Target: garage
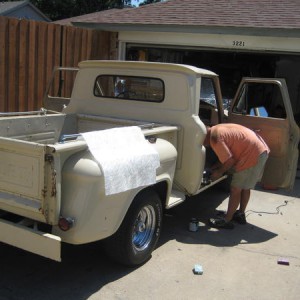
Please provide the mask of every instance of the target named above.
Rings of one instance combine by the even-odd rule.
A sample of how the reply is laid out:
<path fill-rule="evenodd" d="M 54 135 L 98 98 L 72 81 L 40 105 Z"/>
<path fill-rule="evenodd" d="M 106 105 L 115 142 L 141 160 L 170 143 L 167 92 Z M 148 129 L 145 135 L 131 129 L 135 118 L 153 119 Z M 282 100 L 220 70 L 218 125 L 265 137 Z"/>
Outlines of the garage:
<path fill-rule="evenodd" d="M 289 90 L 294 116 L 300 124 L 298 117 L 300 113 L 300 30 L 300 6 L 293 0 L 282 1 L 264 0 L 243 1 L 233 0 L 213 0 L 209 1 L 201 0 L 170 0 L 125 10 L 118 10 L 83 16 L 71 20 L 73 25 L 96 29 L 117 32 L 117 37 L 118 59 L 127 60 L 141 60 L 190 64 L 195 66 L 209 69 L 219 74 L 224 101 L 232 99 L 241 77 L 248 76 L 285 78 Z"/>
<path fill-rule="evenodd" d="M 211 70 L 219 74 L 224 101 L 232 99 L 242 77 L 259 77 L 274 78 L 285 77 L 290 85 L 290 97 L 296 100 L 293 108 L 296 112 L 300 110 L 300 104 L 299 93 L 300 85 L 299 76 L 295 78 L 295 74 L 299 73 L 300 67 L 300 56 L 295 54 L 252 52 L 242 51 L 203 49 L 193 49 L 167 48 L 142 45 L 134 45 L 129 43 L 126 48 L 125 60 L 141 60 L 167 62 L 188 64 Z"/>

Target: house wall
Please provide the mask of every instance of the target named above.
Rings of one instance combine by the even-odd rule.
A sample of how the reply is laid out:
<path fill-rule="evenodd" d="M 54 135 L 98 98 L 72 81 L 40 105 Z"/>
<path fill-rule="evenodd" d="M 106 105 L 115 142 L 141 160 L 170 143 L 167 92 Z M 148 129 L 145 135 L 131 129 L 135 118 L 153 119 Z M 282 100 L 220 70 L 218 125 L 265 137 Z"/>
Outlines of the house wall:
<path fill-rule="evenodd" d="M 253 51 L 279 52 L 300 53 L 300 37 L 272 36 L 254 36 L 248 35 L 208 34 L 200 33 L 164 32 L 154 32 L 133 31 L 129 32 L 119 32 L 119 41 L 129 43 L 144 43 L 154 45 L 176 45 L 179 47 L 202 47 L 218 49 L 244 50 Z"/>

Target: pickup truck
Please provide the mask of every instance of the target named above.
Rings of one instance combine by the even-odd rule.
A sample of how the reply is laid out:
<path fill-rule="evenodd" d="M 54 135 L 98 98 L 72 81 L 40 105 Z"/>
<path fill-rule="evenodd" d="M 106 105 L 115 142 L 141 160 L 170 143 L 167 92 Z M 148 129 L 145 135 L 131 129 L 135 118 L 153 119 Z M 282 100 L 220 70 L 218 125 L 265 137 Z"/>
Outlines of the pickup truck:
<path fill-rule="evenodd" d="M 281 188 L 291 188 L 294 182 L 298 160 L 299 127 L 295 123 L 286 84 L 284 79 L 252 78 L 243 78 L 230 106 L 224 109 L 218 75 L 208 70 L 186 65 L 162 63 L 119 61 L 83 61 L 75 71 L 76 75 L 70 98 L 50 95 L 50 88 L 46 91 L 43 107 L 37 111 L 0 113 L 0 241 L 57 261 L 61 261 L 61 242 L 76 245 L 102 240 L 109 256 L 124 265 L 138 265 L 148 260 L 157 243 L 160 235 L 164 210 L 169 209 L 183 202 L 187 196 L 195 195 L 226 179 L 226 175 L 213 183 L 203 175 L 215 161 L 215 156 L 202 145 L 206 135 L 206 126 L 226 122 L 241 124 L 259 132 L 272 150 L 261 182 Z M 58 73 L 66 68 L 57 68 Z"/>

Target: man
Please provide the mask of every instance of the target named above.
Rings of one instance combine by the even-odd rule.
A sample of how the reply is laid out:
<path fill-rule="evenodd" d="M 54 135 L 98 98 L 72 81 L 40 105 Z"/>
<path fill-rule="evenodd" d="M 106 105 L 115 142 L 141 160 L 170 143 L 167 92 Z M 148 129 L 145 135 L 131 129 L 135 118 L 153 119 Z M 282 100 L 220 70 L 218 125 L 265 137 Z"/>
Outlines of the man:
<path fill-rule="evenodd" d="M 227 212 L 224 217 L 212 218 L 208 221 L 211 227 L 220 228 L 231 229 L 235 226 L 230 222 L 233 220 L 241 224 L 246 224 L 245 211 L 250 198 L 250 190 L 254 188 L 257 182 L 261 179 L 266 161 L 270 150 L 262 138 L 253 131 L 243 126 L 236 124 L 219 124 L 215 126 L 207 128 L 207 135 L 204 142 L 204 146 L 209 146 L 213 149 L 219 160 L 218 164 L 212 168 L 211 180 L 215 180 L 221 177 L 224 173 L 229 172 L 233 173 L 230 189 L 230 194 Z"/>

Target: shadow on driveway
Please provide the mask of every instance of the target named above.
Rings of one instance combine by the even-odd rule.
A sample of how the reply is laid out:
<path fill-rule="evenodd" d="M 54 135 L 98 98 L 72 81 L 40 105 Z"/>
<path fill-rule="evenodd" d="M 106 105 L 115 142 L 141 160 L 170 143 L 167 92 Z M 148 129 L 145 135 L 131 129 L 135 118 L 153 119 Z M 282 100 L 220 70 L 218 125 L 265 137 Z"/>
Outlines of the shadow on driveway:
<path fill-rule="evenodd" d="M 205 244 L 220 247 L 231 247 L 240 244 L 252 244 L 265 242 L 277 236 L 277 234 L 248 223 L 244 225 L 236 224 L 233 230 L 222 229 L 222 230 L 211 228 L 207 224 L 209 218 L 216 217 L 219 211 L 217 209 L 224 200 L 227 208 L 228 195 L 219 189 L 214 190 L 208 191 L 188 199 L 181 205 L 172 209 L 165 214 L 163 235 L 161 239 L 161 244 L 165 243 L 169 240 L 174 239 L 181 243 L 190 244 Z M 197 232 L 191 232 L 188 230 L 190 218 L 197 218 L 201 225 Z"/>
<path fill-rule="evenodd" d="M 109 260 L 102 249 L 101 243 L 94 243 L 80 246 L 62 245 L 62 262 L 58 263 L 7 245 L 0 243 L 1 274 L 0 279 L 0 300 L 7 299 L 37 300 L 70 299 L 76 300 L 87 299 L 106 285 L 119 279 L 133 272 L 135 268 L 127 268 Z M 229 247 L 243 243 L 260 243 L 273 238 L 277 235 L 250 224 L 237 226 L 234 230 L 222 231 L 212 230 L 206 226 L 202 226 L 199 232 L 188 232 L 188 225 L 191 217 L 195 217 L 205 224 L 207 219 L 217 213 L 216 209 L 223 201 L 227 201 L 228 195 L 223 191 L 216 189 L 212 189 L 190 198 L 184 203 L 166 212 L 162 234 L 158 247 L 173 239 L 186 244 L 206 244 L 218 247 Z"/>

